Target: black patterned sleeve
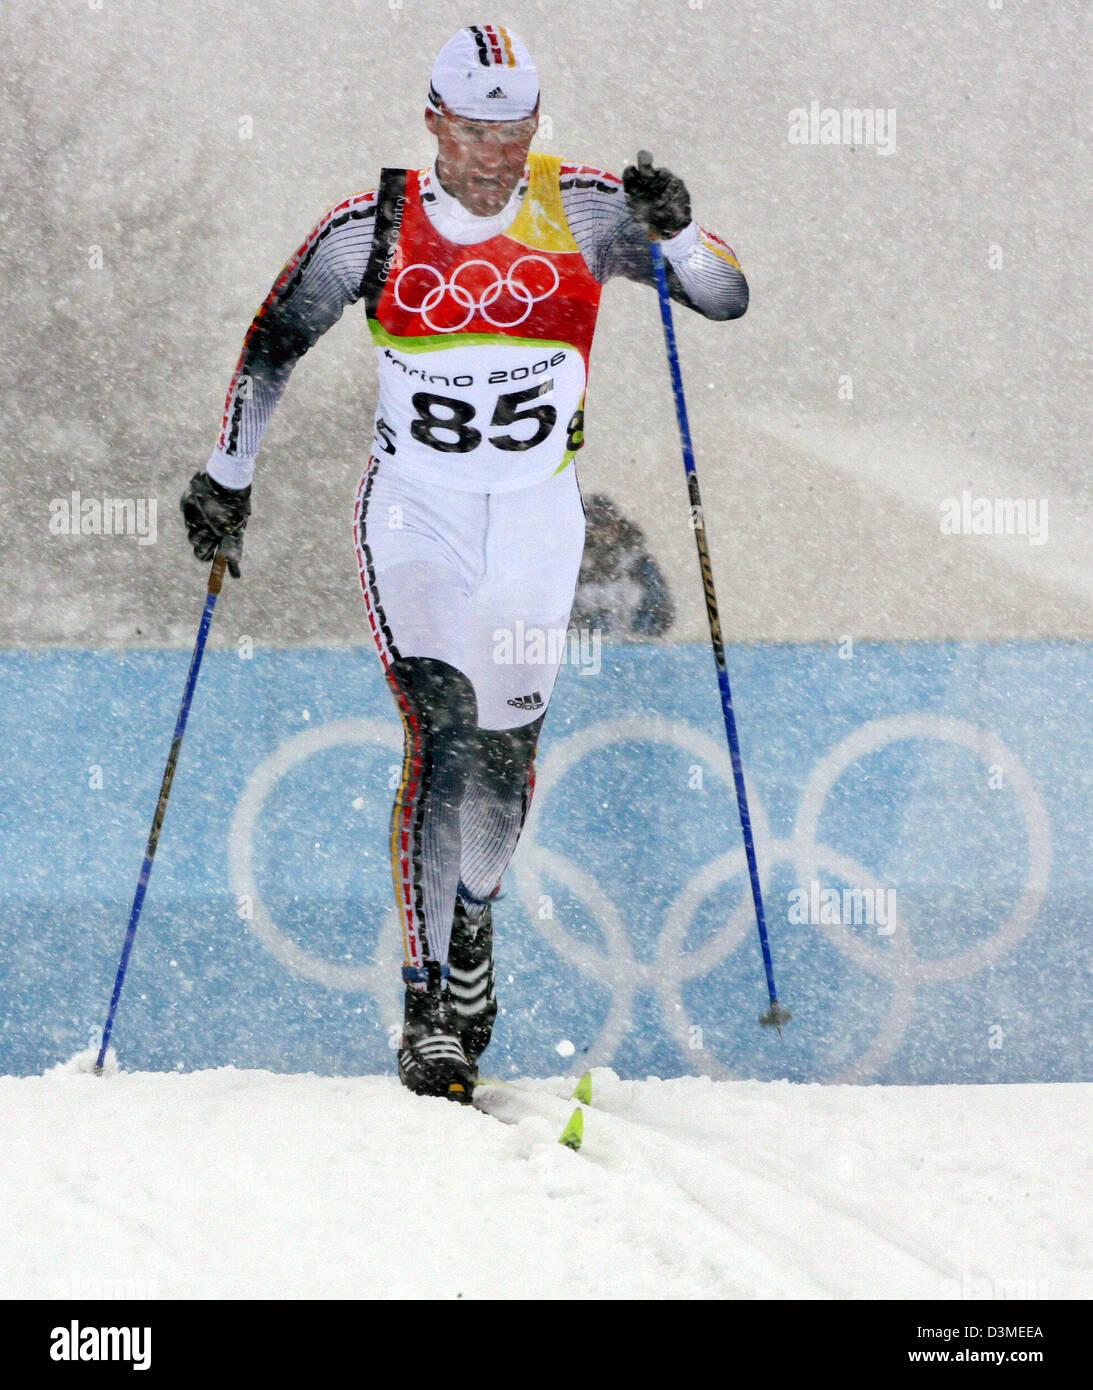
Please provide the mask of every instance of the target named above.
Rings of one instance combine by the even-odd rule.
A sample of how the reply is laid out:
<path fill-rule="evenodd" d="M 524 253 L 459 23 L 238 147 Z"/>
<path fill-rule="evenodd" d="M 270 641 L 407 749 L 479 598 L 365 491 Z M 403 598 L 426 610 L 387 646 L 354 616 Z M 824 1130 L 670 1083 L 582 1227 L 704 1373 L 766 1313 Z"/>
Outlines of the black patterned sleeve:
<path fill-rule="evenodd" d="M 262 435 L 286 387 L 295 363 L 340 318 L 344 308 L 358 299 L 371 247 L 376 195 L 371 191 L 356 195 L 327 211 L 284 267 L 250 325 L 228 390 L 217 444 L 206 468 L 212 478 L 226 487 L 243 488 L 249 484 Z"/>

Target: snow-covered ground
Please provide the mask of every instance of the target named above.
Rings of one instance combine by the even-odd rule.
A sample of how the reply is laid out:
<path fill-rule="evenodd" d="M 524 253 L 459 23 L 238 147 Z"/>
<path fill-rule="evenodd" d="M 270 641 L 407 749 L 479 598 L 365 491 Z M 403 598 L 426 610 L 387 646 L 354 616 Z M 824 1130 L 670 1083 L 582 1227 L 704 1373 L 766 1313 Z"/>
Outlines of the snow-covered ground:
<path fill-rule="evenodd" d="M 493 1115 L 408 1095 L 393 1077 L 336 1078 L 226 1069 L 192 1073 L 121 1073 L 99 1079 L 66 1065 L 39 1077 L 0 1079 L 0 1297 L 327 1298 L 693 1298 L 1076 1298 L 1093 1296 L 1089 1135 L 1093 1087 L 1079 1084 L 945 1087 L 846 1087 L 684 1079 L 631 1082 L 597 1070 L 581 1153 L 558 1145 L 574 1080 L 524 1081 L 480 1093 Z"/>

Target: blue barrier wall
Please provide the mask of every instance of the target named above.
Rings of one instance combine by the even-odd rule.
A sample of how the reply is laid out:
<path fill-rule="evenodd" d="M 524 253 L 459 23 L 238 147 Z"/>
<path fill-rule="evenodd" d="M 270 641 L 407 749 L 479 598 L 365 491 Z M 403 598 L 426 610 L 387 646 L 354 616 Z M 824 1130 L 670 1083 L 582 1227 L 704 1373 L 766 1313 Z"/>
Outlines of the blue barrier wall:
<path fill-rule="evenodd" d="M 604 646 L 601 671 L 564 668 L 541 745 L 535 809 L 496 913 L 500 1019 L 486 1069 L 544 1075 L 607 1062 L 625 1076 L 684 1074 L 903 1083 L 1090 1079 L 1093 1074 L 1091 895 L 1093 888 L 1093 647 L 1022 643 L 743 647 L 728 653 L 762 855 L 778 992 L 796 1014 L 781 1041 L 755 1022 L 766 1001 L 711 657 L 706 647 Z M 122 1066 L 158 1069 L 235 1065 L 342 1074 L 390 1070 L 401 985 L 385 838 L 401 730 L 370 648 L 209 653 L 203 670 L 115 1032 Z M 0 1071 L 31 1074 L 87 1045 L 105 1012 L 189 654 L 36 650 L 0 656 L 2 948 Z"/>

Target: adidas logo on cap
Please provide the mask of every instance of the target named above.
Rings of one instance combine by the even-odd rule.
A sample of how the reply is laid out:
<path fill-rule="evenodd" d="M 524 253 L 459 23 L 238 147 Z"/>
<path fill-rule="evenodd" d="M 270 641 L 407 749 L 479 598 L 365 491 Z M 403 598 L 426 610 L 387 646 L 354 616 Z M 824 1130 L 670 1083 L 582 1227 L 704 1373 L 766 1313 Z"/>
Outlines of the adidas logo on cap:
<path fill-rule="evenodd" d="M 496 87 L 485 95 L 489 98 L 507 98 L 507 94 L 499 87 Z"/>

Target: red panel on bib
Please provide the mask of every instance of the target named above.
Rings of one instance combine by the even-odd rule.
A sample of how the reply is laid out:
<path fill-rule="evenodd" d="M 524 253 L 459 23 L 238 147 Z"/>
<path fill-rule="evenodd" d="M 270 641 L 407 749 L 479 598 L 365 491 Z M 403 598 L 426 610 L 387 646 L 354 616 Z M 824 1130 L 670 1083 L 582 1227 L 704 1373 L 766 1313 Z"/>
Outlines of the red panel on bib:
<path fill-rule="evenodd" d="M 503 234 L 470 246 L 459 246 L 437 234 L 421 202 L 419 172 L 408 172 L 406 198 L 397 248 L 375 316 L 386 333 L 398 338 L 451 337 L 455 347 L 458 334 L 482 334 L 566 343 L 580 351 L 587 367 L 602 287 L 589 271 L 581 252 L 534 249 Z"/>

